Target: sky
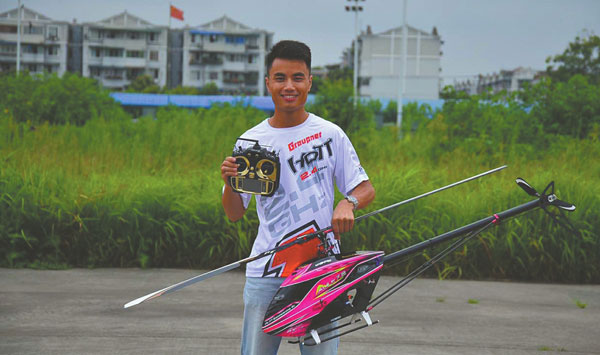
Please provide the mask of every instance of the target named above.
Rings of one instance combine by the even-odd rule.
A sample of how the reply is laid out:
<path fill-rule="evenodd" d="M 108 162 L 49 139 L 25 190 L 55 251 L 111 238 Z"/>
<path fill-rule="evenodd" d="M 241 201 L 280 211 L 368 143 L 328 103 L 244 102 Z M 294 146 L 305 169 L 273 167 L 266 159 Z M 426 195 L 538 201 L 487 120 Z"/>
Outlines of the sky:
<path fill-rule="evenodd" d="M 541 70 L 546 69 L 545 58 L 562 53 L 575 38 L 590 32 L 600 36 L 600 0 L 407 0 L 407 24 L 430 33 L 435 25 L 442 40 L 441 76 L 446 83 L 479 74 L 488 74 L 521 66 Z M 184 11 L 184 22 L 172 19 L 171 28 L 202 25 L 224 15 L 251 27 L 263 29 L 274 33 L 274 40 L 291 39 L 303 41 L 311 47 L 314 66 L 338 63 L 343 49 L 349 47 L 354 36 L 354 14 L 343 9 L 352 2 L 345 0 L 212 0 L 171 0 L 172 4 Z M 169 1 L 157 0 L 21 0 L 24 5 L 55 20 L 85 22 L 98 21 L 126 10 L 130 13 L 157 25 L 167 25 L 169 21 Z M 399 0 L 367 0 L 359 2 L 365 10 L 359 13 L 359 27 L 364 31 L 369 24 L 375 34 L 403 25 L 403 2 Z M 17 7 L 17 0 L 0 0 L 0 13 Z"/>

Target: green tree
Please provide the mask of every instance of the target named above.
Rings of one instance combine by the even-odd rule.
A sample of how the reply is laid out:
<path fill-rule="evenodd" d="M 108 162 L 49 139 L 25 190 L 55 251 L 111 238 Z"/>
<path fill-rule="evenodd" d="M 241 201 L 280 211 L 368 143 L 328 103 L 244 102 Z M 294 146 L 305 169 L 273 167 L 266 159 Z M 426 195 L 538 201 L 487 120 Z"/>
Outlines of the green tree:
<path fill-rule="evenodd" d="M 219 94 L 219 90 L 215 82 L 209 82 L 200 89 L 199 92 L 200 95 L 217 95 Z"/>
<path fill-rule="evenodd" d="M 600 84 L 600 37 L 596 35 L 589 35 L 586 37 L 576 37 L 574 42 L 569 43 L 568 47 L 563 53 L 546 59 L 546 63 L 554 65 L 548 65 L 546 72 L 553 81 L 567 82 L 573 76 L 577 74 L 587 76 L 589 83 L 596 84 Z"/>
<path fill-rule="evenodd" d="M 586 138 L 600 126 L 600 86 L 591 84 L 588 80 L 588 76 L 576 74 L 566 82 L 553 82 L 549 80 L 545 80 L 525 90 L 520 96 L 524 102 L 531 106 L 530 117 L 541 123 L 546 133 L 567 135 L 579 138 Z"/>
<path fill-rule="evenodd" d="M 154 80 L 151 76 L 147 75 L 141 75 L 132 80 L 126 91 L 128 92 L 145 93 L 160 93 L 160 87 L 155 84 Z"/>
<path fill-rule="evenodd" d="M 362 128 L 372 128 L 375 124 L 375 112 L 379 110 L 380 106 L 375 107 L 370 104 L 365 105 L 359 102 L 355 107 L 353 103 L 353 87 L 351 81 L 347 79 L 337 81 L 325 80 L 319 92 L 316 94 L 314 103 L 307 106 L 308 110 L 335 123 L 347 132 L 357 131 Z"/>
<path fill-rule="evenodd" d="M 179 95 L 199 95 L 200 91 L 195 87 L 183 86 L 179 86 L 174 88 L 166 90 L 165 91 L 166 94 Z"/>
<path fill-rule="evenodd" d="M 108 91 L 99 86 L 96 80 L 88 78 L 83 78 L 76 74 L 66 72 L 61 78 L 54 74 L 46 74 L 33 76 L 29 75 L 4 75 L 0 76 L 0 93 L 0 109 L 9 113 L 19 122 L 29 122 L 34 125 L 46 122 L 53 124 L 63 124 L 67 123 L 81 125 L 89 120 L 100 116 L 106 119 L 120 119 L 127 116 L 119 105 L 111 98 Z"/>
<path fill-rule="evenodd" d="M 324 80 L 323 78 L 317 76 L 313 76 L 312 80 L 312 84 L 310 92 L 312 94 L 316 94 L 320 91 L 319 90 L 323 84 Z"/>

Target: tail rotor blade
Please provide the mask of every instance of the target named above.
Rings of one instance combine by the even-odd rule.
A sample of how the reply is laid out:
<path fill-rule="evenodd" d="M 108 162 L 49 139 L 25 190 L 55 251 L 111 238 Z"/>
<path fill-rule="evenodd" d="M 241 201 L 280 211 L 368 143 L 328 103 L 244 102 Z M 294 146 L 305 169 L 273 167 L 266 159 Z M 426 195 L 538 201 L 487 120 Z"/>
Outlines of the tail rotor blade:
<path fill-rule="evenodd" d="M 525 192 L 531 196 L 538 197 L 540 197 L 540 194 L 528 183 L 523 179 L 521 178 L 517 178 L 516 181 L 517 185 L 522 188 Z"/>
<path fill-rule="evenodd" d="M 555 206 L 568 211 L 574 211 L 576 208 L 576 206 L 570 203 L 557 199 L 552 202 L 551 201 L 551 205 Z"/>

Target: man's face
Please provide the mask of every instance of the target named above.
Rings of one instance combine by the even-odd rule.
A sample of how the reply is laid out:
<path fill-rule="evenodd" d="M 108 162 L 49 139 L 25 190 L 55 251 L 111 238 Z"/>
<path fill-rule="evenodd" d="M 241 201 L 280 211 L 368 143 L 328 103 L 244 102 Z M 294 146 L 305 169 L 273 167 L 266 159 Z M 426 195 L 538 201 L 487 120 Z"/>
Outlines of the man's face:
<path fill-rule="evenodd" d="M 273 62 L 267 77 L 266 82 L 267 88 L 272 97 L 276 110 L 288 112 L 303 110 L 306 102 L 307 96 L 312 84 L 312 77 L 305 62 L 301 60 L 291 60 L 276 58 Z"/>

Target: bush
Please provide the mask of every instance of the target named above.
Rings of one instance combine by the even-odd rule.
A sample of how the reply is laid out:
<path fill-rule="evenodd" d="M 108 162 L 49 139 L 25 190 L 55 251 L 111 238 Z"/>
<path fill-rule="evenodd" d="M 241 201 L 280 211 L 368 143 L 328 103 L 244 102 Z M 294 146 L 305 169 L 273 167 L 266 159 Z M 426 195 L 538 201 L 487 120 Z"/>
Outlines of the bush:
<path fill-rule="evenodd" d="M 18 122 L 28 122 L 34 125 L 38 125 L 46 122 L 52 124 L 70 124 L 81 125 L 91 119 L 102 117 L 109 120 L 116 119 L 123 119 L 127 116 L 120 106 L 109 96 L 109 92 L 101 88 L 94 79 L 85 78 L 67 72 L 60 78 L 54 74 L 30 76 L 25 73 L 17 77 L 13 75 L 0 75 L 0 92 L 4 93 L 0 98 L 0 109 L 10 114 Z"/>

